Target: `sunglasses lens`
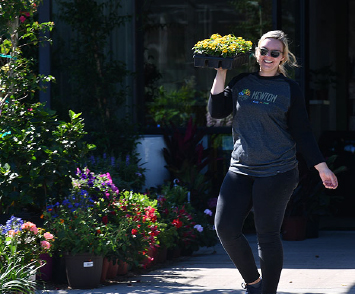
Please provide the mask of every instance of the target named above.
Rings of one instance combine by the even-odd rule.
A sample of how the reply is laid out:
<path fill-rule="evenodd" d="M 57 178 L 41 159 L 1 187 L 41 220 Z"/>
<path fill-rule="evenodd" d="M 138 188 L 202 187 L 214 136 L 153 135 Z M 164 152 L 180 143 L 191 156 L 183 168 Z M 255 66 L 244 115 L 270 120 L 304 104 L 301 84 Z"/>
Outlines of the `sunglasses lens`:
<path fill-rule="evenodd" d="M 270 56 L 274 58 L 276 58 L 280 56 L 281 52 L 277 50 L 271 50 L 270 52 Z M 265 48 L 261 48 L 260 51 L 260 55 L 265 56 L 268 54 L 269 50 Z"/>
<path fill-rule="evenodd" d="M 262 48 L 260 49 L 260 53 L 262 56 L 266 56 L 268 52 L 268 50 L 264 48 Z"/>
<path fill-rule="evenodd" d="M 280 53 L 279 51 L 271 51 L 270 56 L 271 54 L 271 57 L 275 58 L 279 57 Z"/>

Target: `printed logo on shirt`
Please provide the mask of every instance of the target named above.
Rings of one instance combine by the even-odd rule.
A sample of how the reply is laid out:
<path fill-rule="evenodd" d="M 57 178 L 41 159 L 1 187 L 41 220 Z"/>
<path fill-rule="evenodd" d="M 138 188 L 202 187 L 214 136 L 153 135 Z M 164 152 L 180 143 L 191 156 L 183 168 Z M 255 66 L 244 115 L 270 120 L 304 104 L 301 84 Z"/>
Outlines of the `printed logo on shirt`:
<path fill-rule="evenodd" d="M 239 101 L 243 101 L 249 99 L 249 98 L 253 100 L 251 101 L 256 104 L 266 104 L 275 103 L 277 99 L 277 95 L 272 94 L 270 93 L 257 91 L 252 93 L 251 92 L 249 89 L 245 89 L 238 93 L 238 99 Z"/>
<path fill-rule="evenodd" d="M 277 95 L 272 94 L 270 93 L 257 91 L 252 93 L 251 99 L 253 100 L 253 103 L 262 104 L 276 103 Z"/>
<path fill-rule="evenodd" d="M 238 93 L 238 100 L 243 101 L 248 99 L 251 93 L 249 89 L 246 89 L 242 90 L 242 91 Z"/>

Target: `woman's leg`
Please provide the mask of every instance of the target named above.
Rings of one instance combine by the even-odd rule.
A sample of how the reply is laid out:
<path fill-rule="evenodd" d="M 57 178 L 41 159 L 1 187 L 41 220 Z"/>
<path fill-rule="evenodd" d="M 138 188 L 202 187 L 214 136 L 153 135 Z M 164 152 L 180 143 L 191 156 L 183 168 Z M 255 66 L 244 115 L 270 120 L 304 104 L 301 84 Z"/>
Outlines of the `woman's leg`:
<path fill-rule="evenodd" d="M 298 182 L 298 168 L 290 171 L 270 177 L 260 178 L 256 178 L 254 183 L 253 190 L 254 216 L 258 240 L 258 245 L 261 269 L 263 280 L 263 293 L 271 294 L 276 292 L 280 277 L 281 272 L 283 265 L 283 249 L 280 235 L 280 231 L 283 220 L 286 207 L 292 193 Z"/>
<path fill-rule="evenodd" d="M 216 209 L 215 222 L 216 230 L 219 238 L 224 248 L 244 279 L 246 283 L 251 283 L 258 279 L 259 274 L 252 251 L 247 241 L 242 233 L 242 229 L 244 221 L 248 214 L 252 206 L 252 191 L 253 179 L 247 176 L 238 174 L 229 171 L 226 175 L 221 187 Z"/>

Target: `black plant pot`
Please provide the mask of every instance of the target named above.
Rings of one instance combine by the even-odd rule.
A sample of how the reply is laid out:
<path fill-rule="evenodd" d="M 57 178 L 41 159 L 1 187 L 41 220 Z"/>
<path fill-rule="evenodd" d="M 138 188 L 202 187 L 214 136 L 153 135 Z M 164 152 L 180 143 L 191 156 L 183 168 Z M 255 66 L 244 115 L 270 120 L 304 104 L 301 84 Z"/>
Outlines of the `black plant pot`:
<path fill-rule="evenodd" d="M 102 270 L 103 257 L 87 253 L 72 255 L 71 254 L 65 255 L 66 270 L 68 282 L 69 286 L 74 289 L 90 289 L 98 287 L 100 283 Z"/>
<path fill-rule="evenodd" d="M 228 58 L 213 56 L 204 55 L 200 54 L 196 54 L 193 56 L 194 60 L 194 66 L 196 67 L 209 68 L 217 68 L 221 67 L 224 69 L 230 69 L 235 68 L 244 64 L 248 63 L 250 53 L 242 53 L 244 54 L 240 54 L 233 58 Z"/>

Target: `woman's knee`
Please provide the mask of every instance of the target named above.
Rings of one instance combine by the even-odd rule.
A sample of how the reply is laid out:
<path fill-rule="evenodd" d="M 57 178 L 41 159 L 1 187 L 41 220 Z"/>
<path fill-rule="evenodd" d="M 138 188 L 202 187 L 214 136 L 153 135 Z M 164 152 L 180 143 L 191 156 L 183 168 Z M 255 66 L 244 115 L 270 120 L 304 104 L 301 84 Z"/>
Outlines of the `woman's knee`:
<path fill-rule="evenodd" d="M 232 225 L 232 223 L 227 221 L 225 222 L 224 222 L 220 220 L 219 221 L 215 221 L 215 227 L 217 235 L 221 240 L 235 239 L 241 236 L 242 234 L 242 232 L 241 227 L 240 229 L 238 225 Z"/>

